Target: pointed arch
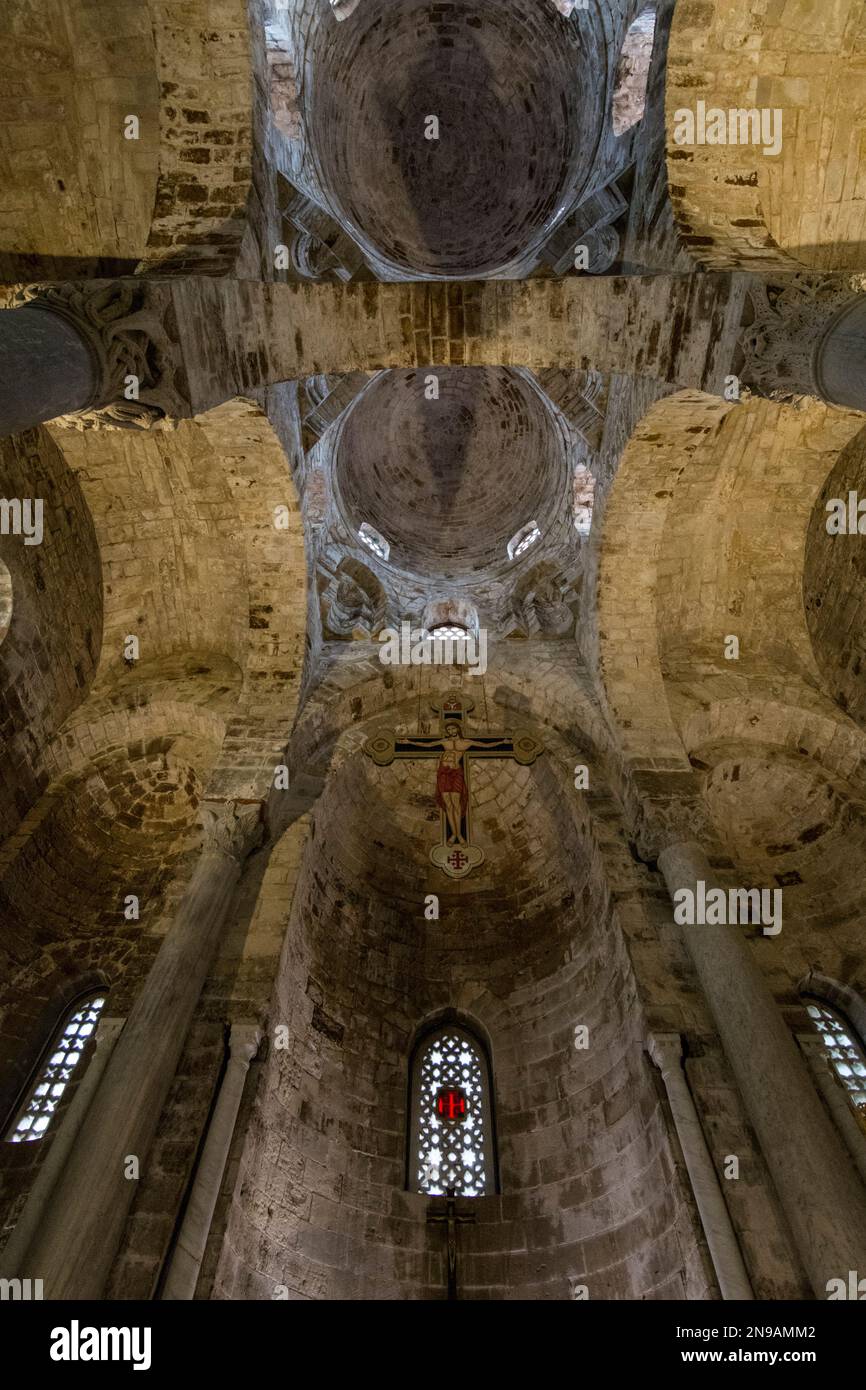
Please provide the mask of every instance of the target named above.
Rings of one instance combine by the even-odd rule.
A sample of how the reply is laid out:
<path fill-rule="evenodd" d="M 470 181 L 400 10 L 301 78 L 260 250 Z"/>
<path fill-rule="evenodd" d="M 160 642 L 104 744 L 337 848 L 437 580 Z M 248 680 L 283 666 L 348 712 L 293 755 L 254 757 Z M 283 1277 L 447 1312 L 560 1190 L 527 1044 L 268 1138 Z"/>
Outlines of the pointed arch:
<path fill-rule="evenodd" d="M 433 1197 L 451 1192 L 460 1197 L 477 1197 L 495 1194 L 499 1189 L 492 1073 L 489 1047 L 480 1030 L 453 1010 L 447 1010 L 420 1030 L 410 1057 L 407 1153 L 407 1189 Z"/>

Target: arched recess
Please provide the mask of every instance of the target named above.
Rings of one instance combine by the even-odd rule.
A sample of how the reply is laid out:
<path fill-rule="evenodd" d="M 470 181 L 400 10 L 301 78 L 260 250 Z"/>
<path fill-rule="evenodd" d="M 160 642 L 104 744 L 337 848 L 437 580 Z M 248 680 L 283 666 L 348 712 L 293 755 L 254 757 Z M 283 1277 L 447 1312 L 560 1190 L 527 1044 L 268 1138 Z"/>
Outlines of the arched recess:
<path fill-rule="evenodd" d="M 823 271 L 866 271 L 866 202 L 862 199 L 863 160 L 866 15 L 860 0 L 839 0 L 832 4 L 756 7 L 752 0 L 708 0 L 698 5 L 678 0 L 668 50 L 666 105 L 668 172 L 671 198 L 684 244 L 702 264 L 715 268 L 742 268 L 765 273 L 804 266 Z M 773 112 L 781 112 L 781 149 L 765 156 L 763 143 L 733 144 L 677 144 L 678 112 L 698 113 L 698 102 L 711 109 L 768 112 L 768 148 L 775 148 Z"/>
<path fill-rule="evenodd" d="M 754 680 L 804 681 L 814 688 L 823 679 L 808 640 L 801 596 L 806 533 L 813 502 L 837 457 L 860 425 L 859 416 L 810 402 L 799 409 L 755 399 L 733 404 L 693 393 L 681 393 L 653 405 L 629 441 L 592 538 L 592 570 L 598 614 L 586 637 L 615 726 L 620 729 L 626 756 L 683 758 L 681 726 L 701 700 L 706 681 L 747 695 Z"/>
<path fill-rule="evenodd" d="M 217 708 L 230 726 L 232 751 L 216 773 L 221 795 L 259 796 L 272 783 L 274 762 L 292 727 L 299 693 L 305 643 L 307 579 L 300 505 L 282 443 L 260 406 L 245 400 L 233 400 L 170 431 L 82 431 L 54 428 L 54 435 L 83 484 L 100 547 L 105 588 L 105 625 L 94 701 L 114 704 L 158 696 Z M 139 660 L 128 660 L 126 637 L 139 638 Z"/>
<path fill-rule="evenodd" d="M 251 183 L 253 77 L 247 0 L 225 0 L 216 25 L 210 0 L 188 0 L 182 7 L 165 0 L 45 0 L 36 7 L 25 0 L 7 0 L 0 15 L 0 47 L 6 59 L 0 79 L 3 108 L 0 178 L 6 192 L 0 223 L 0 279 L 10 283 L 132 273 L 138 268 L 225 273 L 234 265 L 246 224 L 246 205 Z"/>
<path fill-rule="evenodd" d="M 12 830 L 23 812 L 38 796 L 44 781 L 39 757 L 63 723 L 86 698 L 96 676 L 103 622 L 103 585 L 98 540 L 85 496 L 62 450 L 43 427 L 0 441 L 0 497 L 22 502 L 22 526 L 27 518 L 23 503 L 30 502 L 28 531 L 37 544 L 27 544 L 28 535 L 11 533 L 0 537 L 4 593 L 9 624 L 0 648 L 0 744 L 4 745 L 4 766 L 0 786 L 0 844 Z M 40 515 L 36 507 L 41 501 L 41 527 L 34 526 Z"/>
<path fill-rule="evenodd" d="M 783 926 L 779 939 L 756 935 L 753 942 L 768 978 L 779 998 L 795 992 L 798 978 L 808 970 L 848 978 L 864 968 L 863 927 L 866 899 L 859 867 L 866 842 L 866 738 L 828 702 L 822 710 L 810 703 L 808 690 L 793 683 L 786 692 L 752 690 L 751 694 L 732 693 L 706 684 L 704 708 L 694 713 L 683 728 L 683 739 L 702 786 L 705 803 L 720 846 L 738 870 L 738 883 L 759 884 L 782 892 Z"/>
<path fill-rule="evenodd" d="M 866 496 L 866 430 L 861 430 L 844 448 L 814 503 L 809 522 L 802 584 L 806 618 L 816 661 L 827 689 L 839 705 L 862 729 L 866 729 L 866 566 L 863 549 L 866 538 L 866 519 L 858 510 Z M 841 528 L 835 523 L 841 515 Z"/>
<path fill-rule="evenodd" d="M 427 765 L 407 763 L 379 769 L 361 753 L 361 742 L 384 723 L 380 708 L 344 730 L 311 822 L 292 904 L 272 905 L 285 939 L 270 1017 L 296 1020 L 286 1049 L 274 1049 L 266 1063 L 238 1173 L 215 1285 L 216 1297 L 265 1298 L 280 1284 L 292 1299 L 441 1299 L 445 1280 L 426 1258 L 425 1196 L 405 1191 L 406 1062 L 418 1021 L 449 1008 L 480 1021 L 492 1044 L 501 1132 L 501 1183 L 510 1205 L 504 1216 L 494 1196 L 477 1199 L 479 1241 L 461 1273 L 462 1297 L 569 1299 L 571 1278 L 584 1280 L 598 1297 L 660 1297 L 682 1286 L 706 1296 L 650 1077 L 640 1058 L 642 1028 L 623 936 L 618 929 L 587 801 L 572 791 L 574 748 L 550 724 L 519 715 L 551 753 L 532 770 L 505 766 L 478 777 L 479 827 L 490 855 L 485 873 L 457 884 L 433 876 L 427 852 L 439 829 Z M 512 1251 L 508 1283 L 480 1292 L 484 1256 L 501 1237 L 504 1223 Z M 405 689 L 387 722 L 414 724 L 419 704 Z M 578 1020 L 593 1029 L 594 1047 L 582 1057 L 573 1044 Z M 439 918 L 424 918 L 425 894 L 440 898 Z M 618 1255 L 630 1240 L 644 1252 L 638 1262 Z M 250 1222 L 250 1210 L 268 1193 L 261 1221 Z"/>

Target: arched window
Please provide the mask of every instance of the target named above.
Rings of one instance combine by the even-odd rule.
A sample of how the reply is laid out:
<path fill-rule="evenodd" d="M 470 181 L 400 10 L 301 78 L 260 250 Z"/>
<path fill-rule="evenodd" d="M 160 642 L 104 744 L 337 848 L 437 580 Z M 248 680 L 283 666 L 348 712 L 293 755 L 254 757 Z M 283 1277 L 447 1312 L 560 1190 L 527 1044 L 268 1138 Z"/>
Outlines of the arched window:
<path fill-rule="evenodd" d="M 409 1189 L 433 1196 L 450 1192 L 463 1197 L 483 1196 L 496 1192 L 496 1169 L 489 1065 L 485 1048 L 466 1028 L 450 1023 L 424 1036 L 416 1048 L 413 1061 L 410 1107 Z"/>
<path fill-rule="evenodd" d="M 105 1000 L 104 994 L 98 993 L 79 998 L 67 1012 L 50 1045 L 38 1067 L 35 1076 L 4 1137 L 7 1142 L 25 1142 L 39 1140 L 45 1135 L 73 1077 L 84 1053 L 95 1031 Z"/>
<path fill-rule="evenodd" d="M 617 69 L 612 111 L 612 127 L 615 135 L 622 136 L 641 120 L 644 114 L 655 32 L 656 16 L 654 7 L 650 6 L 642 11 L 629 27 L 624 40 Z"/>
<path fill-rule="evenodd" d="M 364 522 L 358 532 L 359 539 L 379 558 L 384 561 L 388 560 L 390 552 L 390 545 L 380 533 L 368 523 Z"/>
<path fill-rule="evenodd" d="M 824 1044 L 824 1057 L 828 1061 L 837 1081 L 845 1093 L 849 1104 L 862 1127 L 866 1130 L 866 1053 L 854 1030 L 844 1018 L 821 999 L 812 996 L 804 1001 L 814 1029 Z"/>
<path fill-rule="evenodd" d="M 518 558 L 541 539 L 541 531 L 536 521 L 531 521 L 512 537 L 507 546 L 508 559 L 513 560 Z"/>

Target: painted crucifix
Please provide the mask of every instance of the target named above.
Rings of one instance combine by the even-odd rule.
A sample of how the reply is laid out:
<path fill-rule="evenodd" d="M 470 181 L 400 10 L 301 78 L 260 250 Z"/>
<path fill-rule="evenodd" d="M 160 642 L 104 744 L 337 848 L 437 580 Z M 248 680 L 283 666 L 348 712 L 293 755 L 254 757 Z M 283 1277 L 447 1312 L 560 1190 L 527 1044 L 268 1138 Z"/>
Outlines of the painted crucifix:
<path fill-rule="evenodd" d="M 387 731 L 367 740 L 363 750 L 378 766 L 388 766 L 396 760 L 422 758 L 437 758 L 435 803 L 440 812 L 441 840 L 430 852 L 431 861 L 451 878 L 463 878 L 484 860 L 484 852 L 471 840 L 471 760 L 478 758 L 509 758 L 523 765 L 532 764 L 544 749 L 528 732 L 479 735 L 471 734 L 466 727 L 466 717 L 475 706 L 472 700 L 454 692 L 432 703 L 432 709 L 439 716 L 440 730 L 437 735 L 399 735 Z"/>

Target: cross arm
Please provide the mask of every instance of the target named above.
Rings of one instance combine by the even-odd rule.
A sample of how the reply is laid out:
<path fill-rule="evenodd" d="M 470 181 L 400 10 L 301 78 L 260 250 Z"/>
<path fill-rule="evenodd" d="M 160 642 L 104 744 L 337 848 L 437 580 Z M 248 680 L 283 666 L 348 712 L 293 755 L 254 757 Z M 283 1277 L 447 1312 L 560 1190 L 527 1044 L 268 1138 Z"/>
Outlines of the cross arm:
<path fill-rule="evenodd" d="M 396 759 L 403 757 L 431 757 L 440 755 L 444 749 L 442 737 L 432 736 L 403 737 L 398 739 L 393 732 L 387 731 L 368 739 L 363 746 L 363 751 L 379 766 L 388 766 Z"/>
<path fill-rule="evenodd" d="M 468 751 L 473 758 L 482 757 L 498 757 L 509 756 L 522 765 L 531 765 L 544 750 L 544 746 L 537 742 L 531 734 L 524 730 L 517 730 L 513 735 L 499 736 L 478 736 L 472 738 L 472 745 Z"/>

